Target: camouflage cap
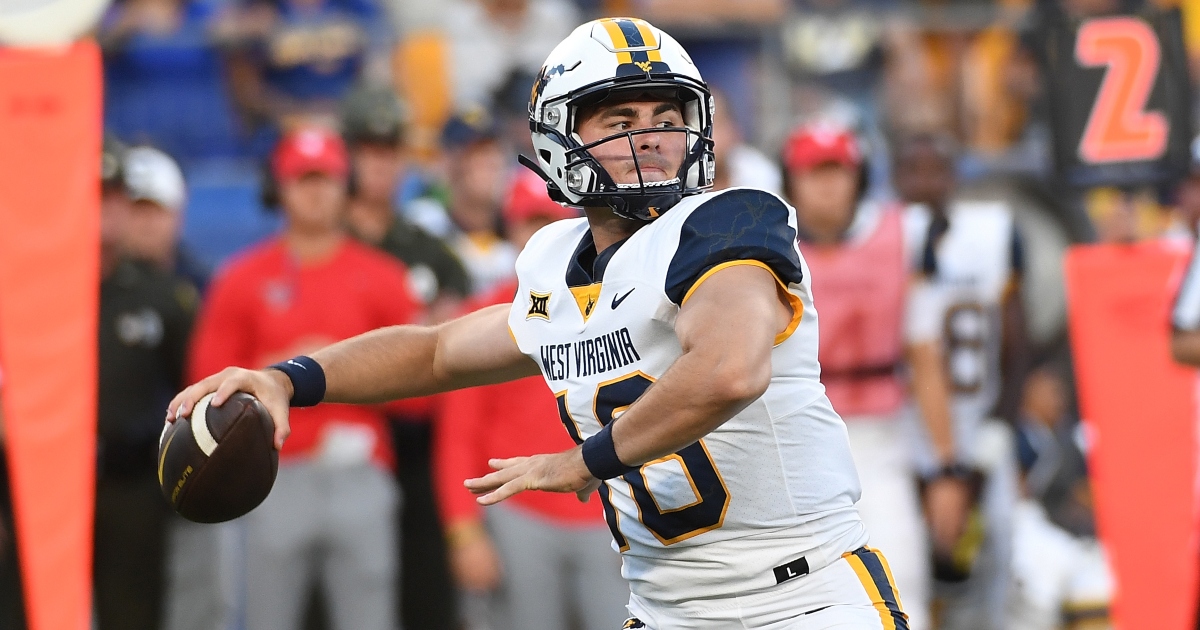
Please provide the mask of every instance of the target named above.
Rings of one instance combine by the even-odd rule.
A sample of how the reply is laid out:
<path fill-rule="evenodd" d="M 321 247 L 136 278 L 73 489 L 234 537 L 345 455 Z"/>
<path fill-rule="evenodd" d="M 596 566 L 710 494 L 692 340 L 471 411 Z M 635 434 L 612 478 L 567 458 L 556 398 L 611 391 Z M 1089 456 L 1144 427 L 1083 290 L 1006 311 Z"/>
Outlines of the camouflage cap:
<path fill-rule="evenodd" d="M 408 120 L 408 113 L 403 102 L 389 86 L 360 86 L 351 91 L 343 100 L 341 109 L 342 131 L 347 144 L 366 143 L 396 144 L 403 140 Z"/>

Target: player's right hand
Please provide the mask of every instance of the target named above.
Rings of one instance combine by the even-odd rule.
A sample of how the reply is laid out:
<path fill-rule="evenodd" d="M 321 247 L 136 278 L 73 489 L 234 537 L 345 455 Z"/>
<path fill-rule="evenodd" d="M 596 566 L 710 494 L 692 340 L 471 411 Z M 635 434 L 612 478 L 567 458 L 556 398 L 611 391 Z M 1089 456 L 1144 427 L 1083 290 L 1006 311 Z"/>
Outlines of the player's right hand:
<path fill-rule="evenodd" d="M 504 459 L 490 459 L 487 464 L 496 471 L 482 477 L 469 479 L 464 482 L 465 487 L 474 494 L 478 495 L 477 502 L 482 505 L 493 505 L 526 490 L 539 490 L 553 492 L 574 493 L 581 499 L 599 486 L 584 462 L 580 445 L 563 452 Z"/>
<path fill-rule="evenodd" d="M 210 393 L 215 393 L 211 405 L 219 407 L 231 396 L 238 391 L 249 393 L 259 400 L 271 415 L 275 429 L 274 444 L 276 449 L 281 449 L 290 432 L 288 415 L 292 393 L 291 380 L 279 370 L 249 370 L 241 368 L 229 367 L 186 388 L 174 397 L 167 409 L 166 422 L 174 422 L 177 418 L 189 417 L 198 401 Z"/>

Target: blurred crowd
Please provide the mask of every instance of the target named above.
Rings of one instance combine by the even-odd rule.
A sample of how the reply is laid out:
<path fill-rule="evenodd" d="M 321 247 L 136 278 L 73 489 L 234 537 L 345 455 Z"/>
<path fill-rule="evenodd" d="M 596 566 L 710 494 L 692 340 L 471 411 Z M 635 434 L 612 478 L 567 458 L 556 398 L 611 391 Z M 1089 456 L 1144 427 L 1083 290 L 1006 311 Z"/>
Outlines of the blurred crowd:
<path fill-rule="evenodd" d="M 978 266 L 990 288 L 936 317 L 920 313 L 920 286 L 895 289 L 894 311 L 905 315 L 903 337 L 863 331 L 863 314 L 830 301 L 829 323 L 818 285 L 826 386 L 847 423 L 864 483 L 863 511 L 874 541 L 891 559 L 915 628 L 1033 629 L 1106 627 L 1111 583 L 1095 530 L 1066 332 L 1061 256 L 1069 243 L 1154 241 L 1189 250 L 1200 214 L 1200 170 L 1157 186 L 1066 189 L 1055 183 L 1045 82 L 1046 32 L 1057 21 L 1145 9 L 1136 0 L 1013 0 L 962 2 L 859 0 L 116 0 L 97 31 L 105 65 L 98 481 L 95 529 L 95 627 L 101 630 L 316 629 L 616 630 L 629 594 L 598 503 L 534 492 L 482 511 L 460 483 L 487 470 L 487 460 L 569 448 L 553 397 L 540 378 L 374 407 L 326 406 L 295 411 L 274 492 L 244 519 L 209 527 L 174 516 L 158 491 L 156 454 L 165 404 L 179 387 L 230 365 L 260 367 L 380 326 L 440 321 L 513 298 L 515 257 L 536 229 L 579 212 L 550 201 L 542 180 L 517 166 L 516 153 L 531 151 L 526 110 L 533 80 L 550 49 L 581 22 L 602 15 L 635 14 L 674 34 L 688 50 L 716 95 L 717 188 L 753 186 L 781 194 L 798 209 L 802 249 L 814 268 L 880 278 L 891 246 L 921 284 L 949 283 Z M 930 357 L 900 349 L 902 344 L 936 341 L 949 376 L 952 431 L 939 439 L 909 388 Z M 7 483 L 0 483 L 0 630 L 23 629 Z M 1200 17 L 1184 8 L 1185 35 L 1200 41 Z M 878 353 L 828 354 L 876 338 Z"/>

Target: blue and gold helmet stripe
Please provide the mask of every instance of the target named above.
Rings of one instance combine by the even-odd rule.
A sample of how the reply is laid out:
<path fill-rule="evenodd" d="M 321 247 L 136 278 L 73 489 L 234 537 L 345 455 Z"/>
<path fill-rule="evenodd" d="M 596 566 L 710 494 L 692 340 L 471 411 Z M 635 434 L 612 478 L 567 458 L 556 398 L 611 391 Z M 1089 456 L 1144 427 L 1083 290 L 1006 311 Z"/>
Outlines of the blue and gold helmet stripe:
<path fill-rule="evenodd" d="M 639 47 L 643 47 L 647 45 L 643 40 L 643 33 L 633 21 L 632 19 L 621 18 L 614 21 L 620 29 L 629 48 Z"/>
<path fill-rule="evenodd" d="M 659 48 L 660 45 L 650 25 L 643 20 L 628 18 L 606 18 L 601 21 L 612 41 L 618 64 L 618 76 L 634 72 L 669 72 L 670 68 L 663 62 Z"/>
<path fill-rule="evenodd" d="M 629 46 L 624 30 L 620 27 L 619 23 L 620 19 L 616 19 L 608 18 L 601 21 L 610 37 L 616 52 L 618 64 L 625 64 L 632 63 L 631 53 L 627 50 Z"/>
<path fill-rule="evenodd" d="M 628 20 L 636 27 L 645 46 L 656 49 L 654 52 L 657 52 L 659 44 L 649 24 L 643 20 L 637 19 Z"/>
<path fill-rule="evenodd" d="M 648 23 L 641 20 L 629 19 L 619 19 L 618 23 L 630 48 L 649 48 L 654 49 L 634 52 L 631 59 L 635 63 L 643 62 L 661 61 L 661 55 L 658 49 L 659 45 Z"/>

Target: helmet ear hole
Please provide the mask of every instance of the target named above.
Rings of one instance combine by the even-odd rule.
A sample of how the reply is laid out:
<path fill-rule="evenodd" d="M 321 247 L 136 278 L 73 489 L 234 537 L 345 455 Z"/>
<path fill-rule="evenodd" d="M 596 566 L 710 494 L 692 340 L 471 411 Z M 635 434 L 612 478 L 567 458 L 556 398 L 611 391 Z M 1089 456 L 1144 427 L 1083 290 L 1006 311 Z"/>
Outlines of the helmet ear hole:
<path fill-rule="evenodd" d="M 539 154 L 540 158 L 546 163 L 548 164 L 552 163 L 553 157 L 552 153 L 546 149 L 540 149 Z"/>

